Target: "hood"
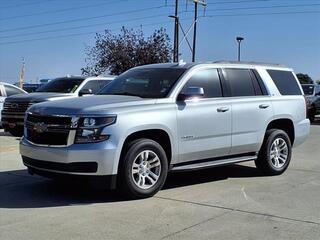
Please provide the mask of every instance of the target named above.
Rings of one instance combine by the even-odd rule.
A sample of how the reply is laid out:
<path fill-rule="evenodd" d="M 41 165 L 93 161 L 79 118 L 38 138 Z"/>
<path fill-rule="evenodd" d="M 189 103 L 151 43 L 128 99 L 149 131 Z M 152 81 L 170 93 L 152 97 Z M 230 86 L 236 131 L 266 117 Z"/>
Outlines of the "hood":
<path fill-rule="evenodd" d="M 157 101 L 154 99 L 145 99 L 138 97 L 133 96 L 111 95 L 97 95 L 93 96 L 88 96 L 66 99 L 49 102 L 40 103 L 33 106 L 29 109 L 29 111 L 36 114 L 47 115 L 96 115 L 110 113 L 114 108 L 129 107 L 133 106 L 154 104 Z"/>
<path fill-rule="evenodd" d="M 33 92 L 35 93 L 23 94 L 19 94 L 11 96 L 6 99 L 6 101 L 15 102 L 41 102 L 45 101 L 56 100 L 62 98 L 66 98 L 75 97 L 75 95 L 74 94 L 62 93 L 58 93 L 40 92 Z"/>

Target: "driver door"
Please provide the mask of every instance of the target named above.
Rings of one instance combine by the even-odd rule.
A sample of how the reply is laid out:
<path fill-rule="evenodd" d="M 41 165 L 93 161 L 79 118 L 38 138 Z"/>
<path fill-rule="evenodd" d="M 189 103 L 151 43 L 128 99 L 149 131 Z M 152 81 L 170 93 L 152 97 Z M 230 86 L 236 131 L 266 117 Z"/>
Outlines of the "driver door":
<path fill-rule="evenodd" d="M 187 99 L 183 101 L 177 101 L 177 117 L 179 145 L 179 162 L 184 162 L 228 155 L 231 148 L 231 105 L 223 97 L 221 83 L 217 69 L 211 68 L 196 70 L 183 88 L 181 94 L 189 87 L 201 87 L 204 91 L 203 97 L 199 98 Z"/>

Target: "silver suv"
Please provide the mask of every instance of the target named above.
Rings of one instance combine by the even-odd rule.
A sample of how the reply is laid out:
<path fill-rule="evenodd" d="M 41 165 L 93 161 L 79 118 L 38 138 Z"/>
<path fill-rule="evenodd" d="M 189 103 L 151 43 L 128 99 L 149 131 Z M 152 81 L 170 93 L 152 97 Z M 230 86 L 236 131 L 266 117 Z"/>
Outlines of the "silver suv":
<path fill-rule="evenodd" d="M 310 123 L 306 116 L 306 103 L 296 76 L 291 69 L 278 65 L 247 63 L 216 62 L 199 64 L 160 64 L 137 67 L 125 72 L 108 85 L 96 96 L 55 101 L 37 104 L 30 108 L 25 118 L 25 134 L 20 143 L 20 151 L 24 163 L 28 168 L 30 173 L 51 177 L 68 176 L 98 180 L 110 188 L 120 187 L 129 195 L 135 197 L 147 197 L 153 195 L 162 188 L 169 171 L 184 171 L 254 160 L 257 167 L 266 174 L 273 175 L 284 173 L 291 159 L 291 148 L 300 144 L 306 139 L 309 133 Z"/>

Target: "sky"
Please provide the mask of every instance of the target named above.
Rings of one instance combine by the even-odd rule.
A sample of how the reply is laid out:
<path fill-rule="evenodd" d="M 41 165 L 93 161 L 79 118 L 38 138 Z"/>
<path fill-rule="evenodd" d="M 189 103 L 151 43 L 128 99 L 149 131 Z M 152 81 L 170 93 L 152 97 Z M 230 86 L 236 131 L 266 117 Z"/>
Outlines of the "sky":
<path fill-rule="evenodd" d="M 77 75 L 81 74 L 81 68 L 85 67 L 86 47 L 93 46 L 96 32 L 103 33 L 106 28 L 117 34 L 122 26 L 134 29 L 141 29 L 147 37 L 156 29 L 164 27 L 173 41 L 173 20 L 167 16 L 174 14 L 174 6 L 175 0 L 0 0 L 0 81 L 13 83 L 18 81 L 23 57 L 25 61 L 25 81 L 35 83 L 38 79 L 59 77 L 69 74 Z M 293 68 L 296 73 L 300 72 L 308 74 L 315 80 L 320 79 L 320 0 L 206 0 L 207 4 L 206 8 L 199 7 L 199 17 L 197 32 L 196 61 L 237 60 L 237 43 L 235 39 L 238 35 L 244 38 L 241 44 L 241 60 L 275 63 L 279 63 Z M 179 0 L 179 17 L 185 33 L 193 22 L 193 5 L 191 0 Z M 180 58 L 187 62 L 191 62 L 191 54 L 185 41 L 181 45 Z M 192 45 L 192 31 L 189 32 L 189 40 Z"/>

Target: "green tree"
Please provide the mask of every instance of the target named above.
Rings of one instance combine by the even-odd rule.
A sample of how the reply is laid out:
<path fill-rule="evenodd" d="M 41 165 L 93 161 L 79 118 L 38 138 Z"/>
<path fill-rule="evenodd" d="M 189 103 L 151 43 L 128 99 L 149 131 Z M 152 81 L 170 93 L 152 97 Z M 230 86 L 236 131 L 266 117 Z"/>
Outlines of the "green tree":
<path fill-rule="evenodd" d="M 298 79 L 301 84 L 312 84 L 313 82 L 312 78 L 307 74 L 300 73 L 296 74 L 296 75 Z"/>
<path fill-rule="evenodd" d="M 146 38 L 141 30 L 134 31 L 133 29 L 129 30 L 122 26 L 121 32 L 114 36 L 110 31 L 106 30 L 104 34 L 96 34 L 95 39 L 95 45 L 92 47 L 87 47 L 86 52 L 87 56 L 86 61 L 87 66 L 81 69 L 83 75 L 97 75 L 107 73 L 118 75 L 131 68 L 136 66 L 155 63 L 163 63 L 171 61 L 171 57 L 172 53 L 170 41 L 165 29 L 161 28 L 154 31 L 152 35 Z"/>

